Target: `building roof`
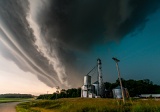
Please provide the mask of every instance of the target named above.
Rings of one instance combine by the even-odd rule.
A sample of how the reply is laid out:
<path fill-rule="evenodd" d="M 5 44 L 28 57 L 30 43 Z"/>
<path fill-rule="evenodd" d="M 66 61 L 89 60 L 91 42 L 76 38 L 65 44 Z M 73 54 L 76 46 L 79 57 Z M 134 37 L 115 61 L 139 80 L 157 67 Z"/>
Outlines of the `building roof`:
<path fill-rule="evenodd" d="M 92 84 L 99 84 L 99 82 L 97 81 Z"/>
<path fill-rule="evenodd" d="M 121 89 L 121 87 L 119 86 L 116 87 L 116 88 L 113 89 Z M 122 88 L 124 88 L 123 86 Z"/>
<path fill-rule="evenodd" d="M 160 94 L 141 94 L 140 97 L 160 97 Z"/>

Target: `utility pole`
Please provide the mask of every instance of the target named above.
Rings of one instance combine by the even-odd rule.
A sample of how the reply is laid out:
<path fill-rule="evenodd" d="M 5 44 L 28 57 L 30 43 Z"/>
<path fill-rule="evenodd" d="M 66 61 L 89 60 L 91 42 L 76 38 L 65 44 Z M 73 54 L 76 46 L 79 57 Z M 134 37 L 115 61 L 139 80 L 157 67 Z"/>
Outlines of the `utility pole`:
<path fill-rule="evenodd" d="M 119 62 L 121 61 L 119 60 L 118 59 L 113 57 L 112 59 L 116 62 L 116 66 L 118 73 L 119 80 L 122 94 L 123 101 L 125 104 L 124 92 L 121 80 L 119 67 L 118 65 L 118 61 Z"/>

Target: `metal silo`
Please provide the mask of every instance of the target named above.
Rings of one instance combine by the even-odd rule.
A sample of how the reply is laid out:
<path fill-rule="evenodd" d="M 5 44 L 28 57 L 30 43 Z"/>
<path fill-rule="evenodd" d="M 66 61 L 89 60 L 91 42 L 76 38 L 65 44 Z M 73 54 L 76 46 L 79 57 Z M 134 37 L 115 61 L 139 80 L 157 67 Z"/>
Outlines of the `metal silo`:
<path fill-rule="evenodd" d="M 113 92 L 113 97 L 116 98 L 121 99 L 122 97 L 122 93 L 121 88 L 122 87 L 118 86 L 112 90 Z M 124 89 L 123 87 L 123 91 L 126 91 Z M 124 96 L 126 96 L 125 93 Z"/>
<path fill-rule="evenodd" d="M 93 92 L 97 95 L 99 95 L 98 91 L 99 93 L 99 82 L 97 81 L 92 84 L 93 85 L 95 86 L 95 92 Z"/>
<path fill-rule="evenodd" d="M 91 84 L 91 76 L 87 75 L 85 75 L 84 78 L 84 85 L 86 85 L 90 86 Z"/>
<path fill-rule="evenodd" d="M 81 93 L 81 97 L 87 98 L 91 90 L 91 76 L 87 75 L 85 75 L 84 78 L 84 85 L 82 86 Z"/>
<path fill-rule="evenodd" d="M 87 98 L 88 96 L 88 90 L 86 85 L 83 85 L 81 89 L 81 97 Z"/>
<path fill-rule="evenodd" d="M 102 97 L 104 96 L 104 87 L 102 75 L 102 64 L 100 59 L 97 59 L 97 64 L 88 74 L 84 76 L 84 85 L 82 86 L 81 93 L 81 97 L 92 98 L 97 97 L 95 98 Z M 91 76 L 87 75 L 92 72 L 97 66 L 98 71 L 97 69 L 98 73 L 98 78 L 96 82 L 91 85 Z"/>

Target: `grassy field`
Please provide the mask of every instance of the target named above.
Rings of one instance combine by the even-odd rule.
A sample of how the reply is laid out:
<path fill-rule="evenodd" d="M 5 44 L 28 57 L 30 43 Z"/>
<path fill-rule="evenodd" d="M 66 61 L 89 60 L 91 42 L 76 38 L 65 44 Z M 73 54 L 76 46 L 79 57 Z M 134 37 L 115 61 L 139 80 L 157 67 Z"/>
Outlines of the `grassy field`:
<path fill-rule="evenodd" d="M 27 98 L 0 98 L 0 103 L 15 102 L 23 101 L 27 101 L 28 100 L 29 101 L 33 99 L 34 98 L 30 99 L 32 98 L 25 99 Z"/>
<path fill-rule="evenodd" d="M 127 101 L 124 105 L 123 102 L 121 100 L 109 99 L 91 99 L 73 98 L 67 99 L 49 100 L 41 100 L 29 102 L 19 104 L 16 108 L 17 110 L 17 112 L 160 112 L 160 101 L 158 100 L 139 100 Z"/>

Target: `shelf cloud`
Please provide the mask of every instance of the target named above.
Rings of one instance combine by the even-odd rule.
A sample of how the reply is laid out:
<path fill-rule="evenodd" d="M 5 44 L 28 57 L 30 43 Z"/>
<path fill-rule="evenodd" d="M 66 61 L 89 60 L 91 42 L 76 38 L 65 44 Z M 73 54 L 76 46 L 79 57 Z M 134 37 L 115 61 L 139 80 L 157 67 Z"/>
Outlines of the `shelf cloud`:
<path fill-rule="evenodd" d="M 77 57 L 76 53 L 81 52 L 86 52 L 90 50 L 94 45 L 102 44 L 106 44 L 111 41 L 119 41 L 127 35 L 132 33 L 137 30 L 139 31 L 143 29 L 145 25 L 148 20 L 148 16 L 152 14 L 160 8 L 160 0 L 92 0 L 13 0 L 1 0 L 0 3 L 0 53 L 7 59 L 15 62 L 20 68 L 26 72 L 30 72 L 36 75 L 40 80 L 46 84 L 51 87 L 58 86 L 65 88 L 70 87 L 80 83 L 73 80 L 80 76 L 77 66 L 75 66 Z"/>

